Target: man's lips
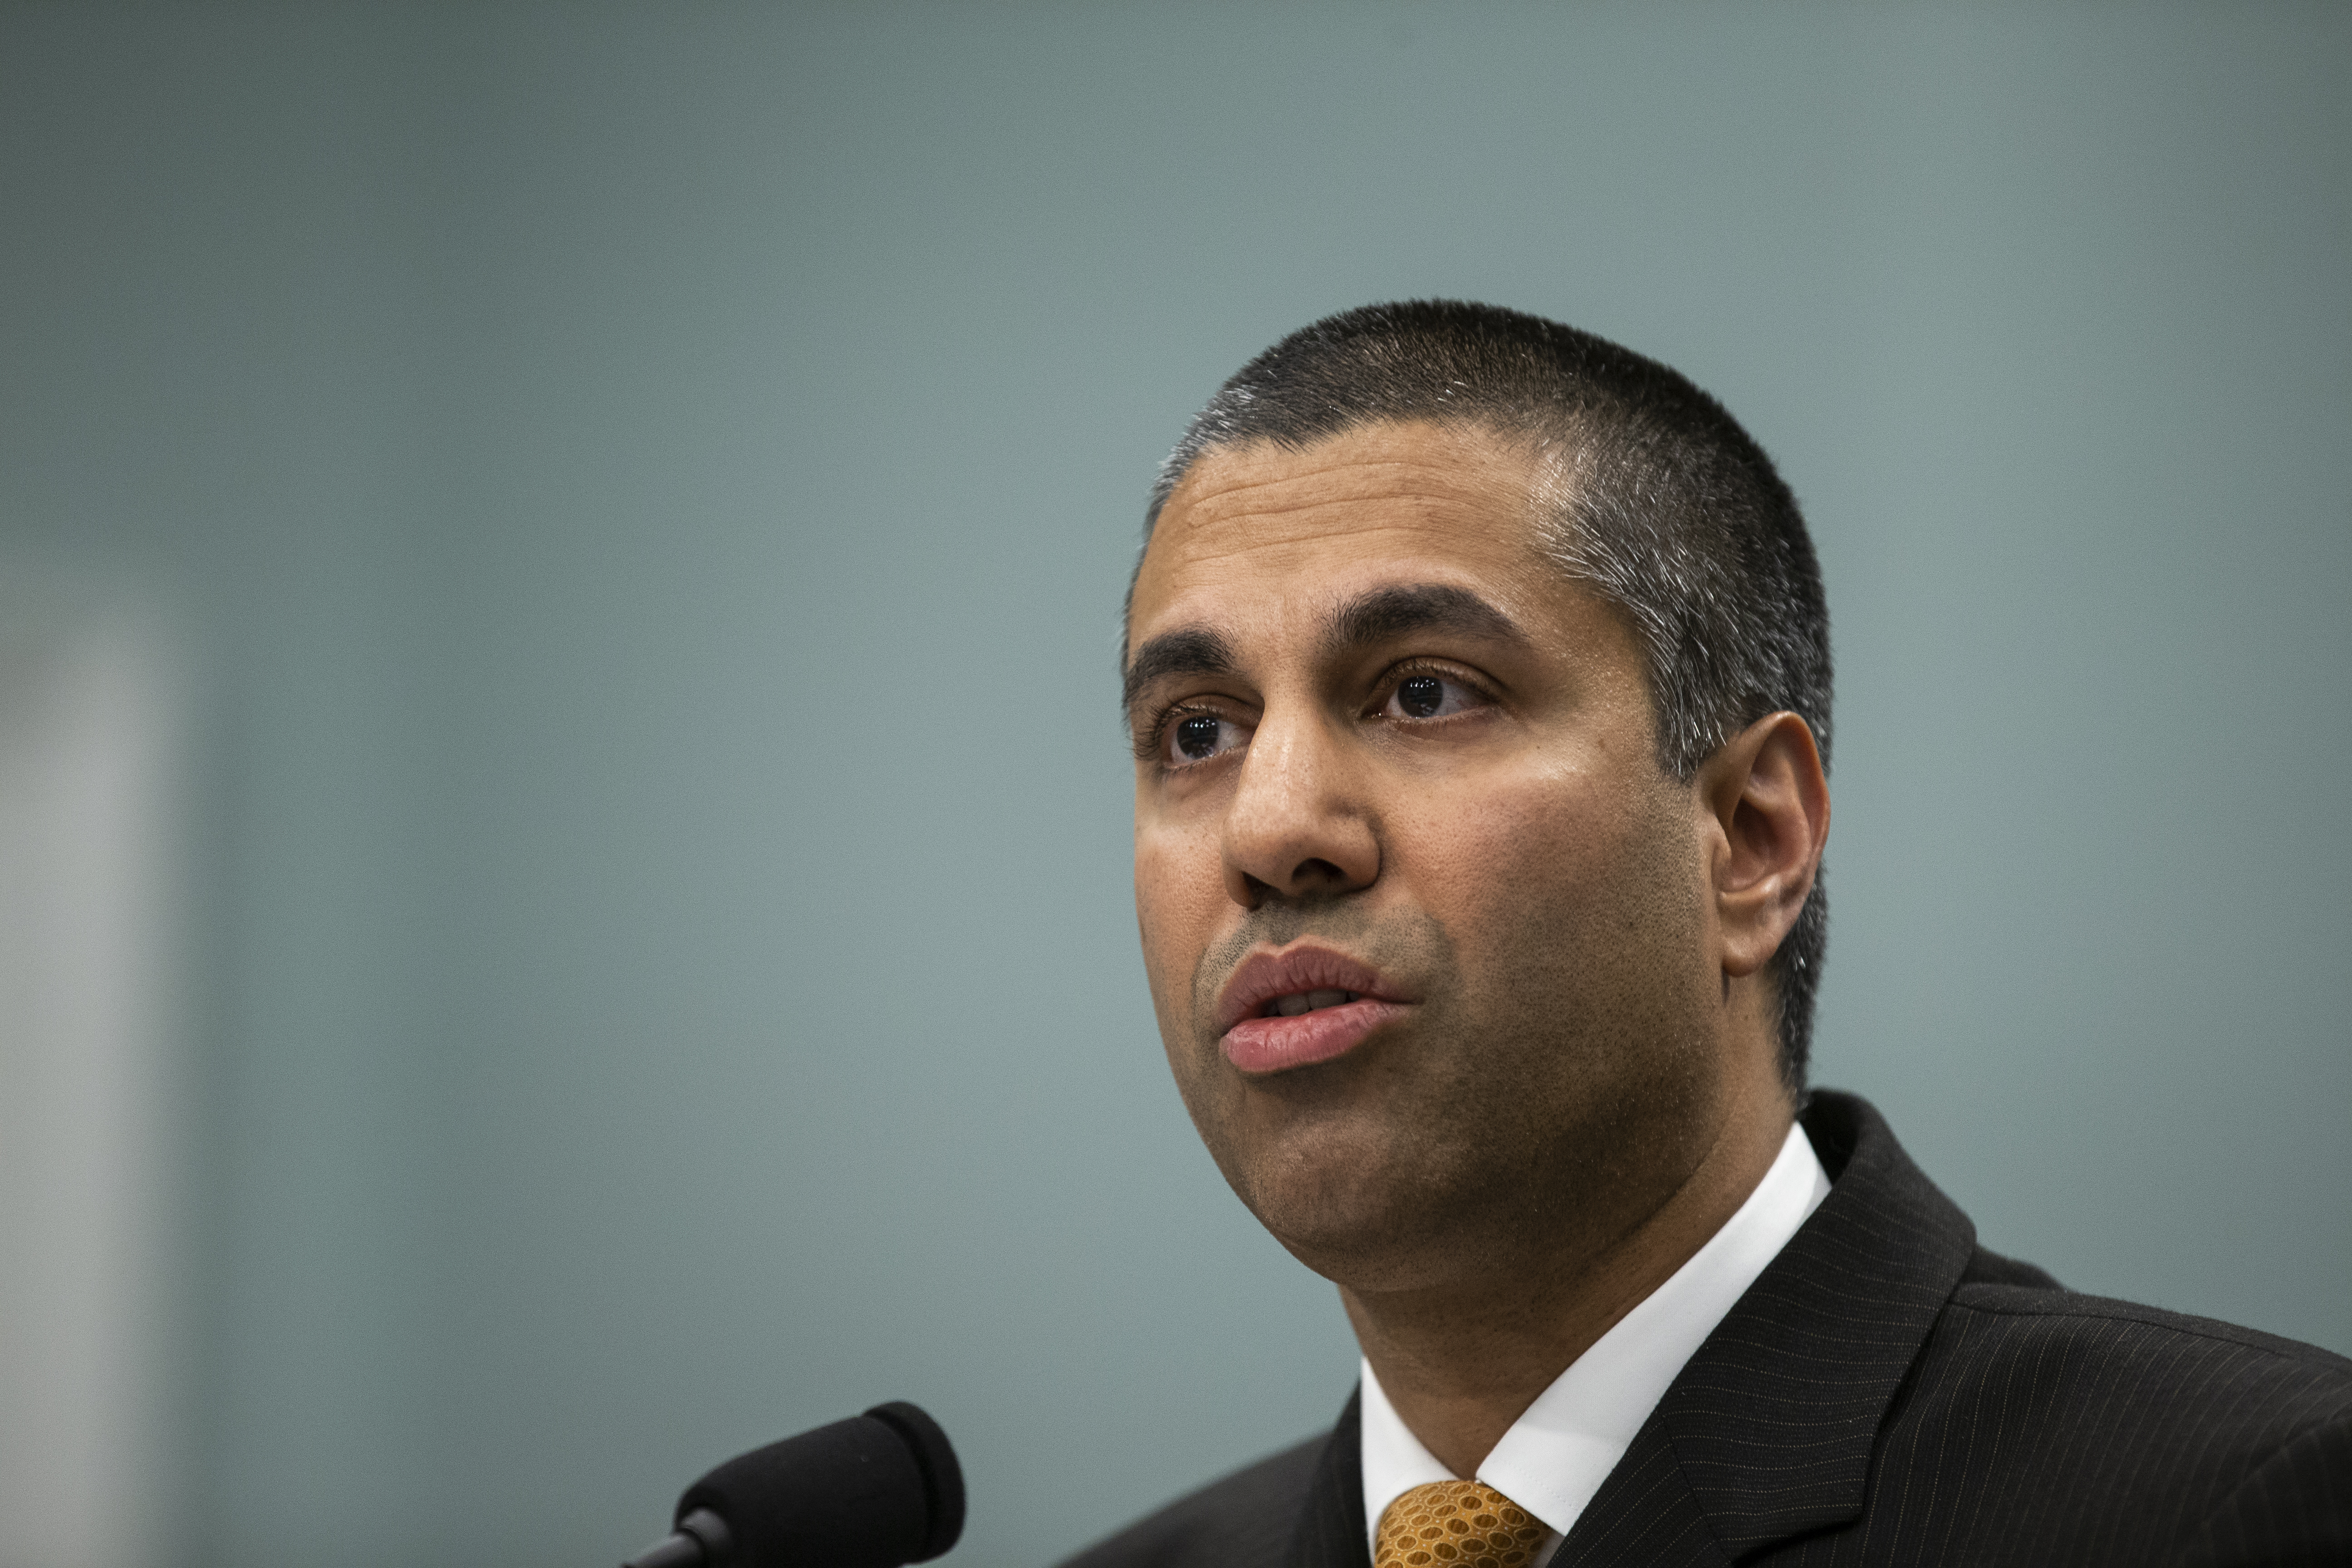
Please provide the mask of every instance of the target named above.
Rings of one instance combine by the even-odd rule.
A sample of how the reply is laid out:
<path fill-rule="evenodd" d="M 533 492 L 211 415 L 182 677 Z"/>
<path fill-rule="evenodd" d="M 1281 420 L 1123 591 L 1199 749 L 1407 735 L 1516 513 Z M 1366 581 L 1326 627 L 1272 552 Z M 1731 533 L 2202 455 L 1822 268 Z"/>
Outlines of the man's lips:
<path fill-rule="evenodd" d="M 1303 945 L 1279 953 L 1255 952 L 1234 970 L 1220 994 L 1215 1014 L 1226 1058 L 1244 1073 L 1264 1074 L 1329 1060 L 1352 1049 L 1378 1026 L 1402 1015 L 1409 1002 L 1369 966 L 1328 949 Z"/>

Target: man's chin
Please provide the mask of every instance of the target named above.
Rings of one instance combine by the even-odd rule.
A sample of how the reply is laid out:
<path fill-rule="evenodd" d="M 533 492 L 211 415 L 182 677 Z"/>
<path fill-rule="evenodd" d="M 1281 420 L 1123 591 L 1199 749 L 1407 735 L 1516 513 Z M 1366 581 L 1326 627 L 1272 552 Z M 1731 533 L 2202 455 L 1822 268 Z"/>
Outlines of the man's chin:
<path fill-rule="evenodd" d="M 1331 1216 L 1318 1216 L 1318 1222 L 1289 1231 L 1268 1223 L 1268 1229 L 1297 1261 L 1324 1279 L 1358 1295 L 1373 1296 L 1423 1290 L 1454 1283 L 1478 1270 L 1475 1247 L 1457 1245 L 1468 1239 L 1458 1236 L 1432 1236 L 1419 1226 L 1352 1216 L 1336 1220 Z"/>
<path fill-rule="evenodd" d="M 1338 1284 L 1367 1292 L 1405 1289 L 1437 1283 L 1459 1266 L 1453 1255 L 1475 1240 L 1453 1218 L 1461 1205 L 1445 1202 L 1446 1184 L 1421 1172 L 1376 1157 L 1310 1158 L 1305 1151 L 1291 1151 L 1288 1157 L 1263 1160 L 1239 1193 L 1262 1225 L 1306 1267 Z"/>

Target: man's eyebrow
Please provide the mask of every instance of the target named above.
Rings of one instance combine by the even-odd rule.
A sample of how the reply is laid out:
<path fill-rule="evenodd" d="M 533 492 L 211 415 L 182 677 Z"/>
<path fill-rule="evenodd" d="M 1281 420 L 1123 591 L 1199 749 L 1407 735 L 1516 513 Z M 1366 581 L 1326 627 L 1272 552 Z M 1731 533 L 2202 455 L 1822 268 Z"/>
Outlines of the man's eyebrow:
<path fill-rule="evenodd" d="M 1123 675 L 1122 707 L 1131 710 L 1145 688 L 1157 679 L 1174 675 L 1230 675 L 1239 667 L 1231 646 L 1222 635 L 1206 627 L 1181 627 L 1150 638 L 1135 650 Z"/>
<path fill-rule="evenodd" d="M 1417 632 L 1438 631 L 1525 644 L 1528 635 L 1505 613 L 1470 590 L 1448 584 L 1407 584 L 1373 589 L 1333 609 L 1325 634 L 1327 651 L 1336 653 L 1376 645 Z"/>

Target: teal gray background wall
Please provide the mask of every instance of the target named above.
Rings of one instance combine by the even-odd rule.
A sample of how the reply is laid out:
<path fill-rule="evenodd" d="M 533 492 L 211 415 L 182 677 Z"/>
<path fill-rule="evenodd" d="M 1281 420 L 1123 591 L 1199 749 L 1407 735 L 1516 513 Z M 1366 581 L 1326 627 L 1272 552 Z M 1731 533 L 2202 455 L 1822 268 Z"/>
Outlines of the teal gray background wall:
<path fill-rule="evenodd" d="M 683 1480 L 733 1450 L 892 1396 L 925 1402 L 961 1443 L 974 1498 L 963 1563 L 1033 1563 L 1332 1415 L 1353 1355 L 1331 1294 L 1255 1229 L 1198 1149 L 1164 1073 L 1133 944 L 1112 654 L 1147 480 L 1190 411 L 1250 353 L 1321 312 L 1383 297 L 1467 295 L 1565 318 L 1677 364 L 1748 422 L 1807 503 L 1827 573 L 1841 664 L 1832 929 L 1816 1079 L 1870 1094 L 1990 1241 L 2076 1284 L 2352 1349 L 2352 1044 L 2343 1004 L 2352 863 L 2337 798 L 2352 762 L 2352 12 L 2339 6 L 1458 5 L 8 8 L 0 21 L 0 570 L 118 579 L 174 616 L 198 697 L 189 776 L 188 986 L 171 1560 L 200 1564 L 599 1563 L 642 1542 Z"/>

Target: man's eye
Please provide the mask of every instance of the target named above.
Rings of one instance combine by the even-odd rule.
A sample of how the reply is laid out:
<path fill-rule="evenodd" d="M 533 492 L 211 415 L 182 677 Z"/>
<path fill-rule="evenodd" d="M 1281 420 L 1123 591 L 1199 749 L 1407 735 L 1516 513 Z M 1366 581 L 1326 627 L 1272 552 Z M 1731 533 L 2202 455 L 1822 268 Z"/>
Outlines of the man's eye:
<path fill-rule="evenodd" d="M 1202 762 L 1246 743 L 1246 731 L 1240 726 L 1217 715 L 1194 713 L 1179 719 L 1168 731 L 1166 762 L 1178 765 Z"/>
<path fill-rule="evenodd" d="M 1381 717 L 1420 719 L 1444 717 L 1467 710 L 1479 704 L 1478 695 L 1464 682 L 1425 672 L 1411 674 L 1400 680 L 1381 711 Z"/>

